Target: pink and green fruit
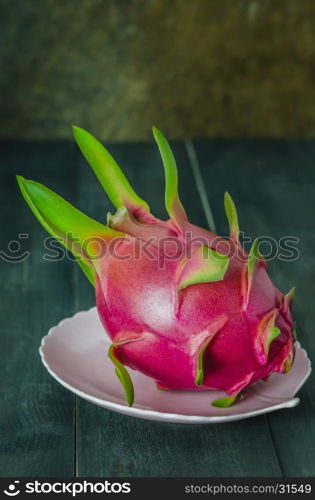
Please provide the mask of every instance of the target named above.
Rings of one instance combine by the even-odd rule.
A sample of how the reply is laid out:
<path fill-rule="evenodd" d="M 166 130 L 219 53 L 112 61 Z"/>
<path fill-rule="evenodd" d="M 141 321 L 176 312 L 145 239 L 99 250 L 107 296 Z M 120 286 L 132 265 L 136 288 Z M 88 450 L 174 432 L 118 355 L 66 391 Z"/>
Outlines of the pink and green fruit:
<path fill-rule="evenodd" d="M 153 132 L 163 160 L 166 182 L 165 203 L 169 218 L 166 222 L 151 215 L 148 204 L 137 195 L 111 155 L 92 135 L 80 128 L 74 126 L 74 135 L 79 147 L 117 210 L 115 215 L 108 214 L 107 225 L 94 221 L 52 191 L 40 184 L 18 176 L 18 182 L 24 198 L 35 215 L 48 232 L 72 251 L 82 269 L 95 288 L 97 309 L 102 322 L 112 341 L 108 354 L 113 363 L 118 377 L 124 388 L 128 404 L 132 405 L 134 398 L 133 384 L 127 367 L 141 372 L 154 380 L 158 388 L 167 389 L 200 390 L 214 389 L 223 391 L 228 395 L 213 402 L 214 406 L 227 407 L 238 399 L 245 387 L 261 379 L 266 379 L 274 372 L 287 373 L 293 364 L 295 335 L 291 313 L 293 290 L 284 296 L 275 286 L 267 274 L 267 264 L 259 253 L 256 239 L 248 255 L 240 244 L 237 212 L 231 197 L 226 192 L 224 203 L 230 229 L 230 237 L 226 239 L 190 223 L 178 195 L 178 183 L 176 163 L 170 147 L 162 133 L 154 128 Z"/>

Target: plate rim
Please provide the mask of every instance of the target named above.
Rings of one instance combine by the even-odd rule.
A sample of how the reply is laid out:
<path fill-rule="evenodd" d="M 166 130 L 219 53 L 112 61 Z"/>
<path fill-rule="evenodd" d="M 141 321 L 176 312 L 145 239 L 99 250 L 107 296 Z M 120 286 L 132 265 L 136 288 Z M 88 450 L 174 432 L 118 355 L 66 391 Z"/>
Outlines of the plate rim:
<path fill-rule="evenodd" d="M 103 408 L 138 418 L 147 419 L 153 421 L 162 421 L 174 423 L 201 424 L 202 423 L 221 423 L 235 421 L 250 418 L 275 411 L 284 408 L 293 408 L 299 404 L 300 398 L 295 396 L 309 377 L 312 371 L 311 362 L 305 349 L 301 347 L 299 341 L 295 341 L 297 346 L 303 353 L 308 363 L 308 368 L 307 372 L 295 390 L 292 398 L 279 403 L 261 409 L 248 412 L 231 415 L 203 416 L 197 415 L 188 415 L 176 413 L 161 412 L 157 410 L 150 410 L 137 408 L 95 397 L 76 388 L 61 378 L 49 365 L 45 358 L 44 350 L 46 339 L 50 336 L 65 323 L 75 319 L 81 315 L 88 314 L 95 311 L 98 315 L 96 305 L 88 309 L 79 311 L 69 317 L 64 318 L 55 325 L 51 327 L 46 335 L 42 337 L 39 352 L 42 362 L 48 372 L 54 379 L 71 392 L 82 398 Z"/>

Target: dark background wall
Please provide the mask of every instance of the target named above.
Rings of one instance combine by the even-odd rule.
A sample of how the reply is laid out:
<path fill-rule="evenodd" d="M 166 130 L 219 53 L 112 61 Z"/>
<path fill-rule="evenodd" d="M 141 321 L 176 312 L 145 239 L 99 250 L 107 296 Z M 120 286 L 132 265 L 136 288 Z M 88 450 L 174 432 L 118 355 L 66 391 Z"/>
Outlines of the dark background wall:
<path fill-rule="evenodd" d="M 151 125 L 155 124 L 162 128 L 170 138 L 228 136 L 315 137 L 315 0 L 52 0 L 0 0 L 0 92 L 0 137 L 33 139 L 66 138 L 71 136 L 70 124 L 74 123 L 89 129 L 101 138 L 109 140 L 145 139 L 151 136 Z"/>

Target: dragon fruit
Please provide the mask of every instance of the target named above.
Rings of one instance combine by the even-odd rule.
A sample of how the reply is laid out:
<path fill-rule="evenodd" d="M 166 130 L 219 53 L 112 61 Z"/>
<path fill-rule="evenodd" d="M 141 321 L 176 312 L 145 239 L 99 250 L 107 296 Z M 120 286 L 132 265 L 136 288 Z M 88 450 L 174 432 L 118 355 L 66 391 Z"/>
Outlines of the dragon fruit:
<path fill-rule="evenodd" d="M 81 128 L 74 127 L 74 135 L 79 147 L 117 210 L 116 215 L 108 214 L 106 226 L 88 217 L 43 185 L 18 176 L 18 182 L 24 198 L 35 215 L 48 232 L 74 253 L 80 266 L 95 288 L 97 309 L 102 322 L 112 341 L 108 354 L 113 363 L 118 377 L 124 388 L 128 404 L 132 406 L 134 398 L 133 384 L 126 366 L 153 378 L 160 389 L 205 390 L 214 389 L 226 392 L 226 396 L 211 403 L 219 407 L 228 407 L 240 397 L 245 387 L 261 379 L 265 380 L 274 372 L 287 373 L 293 364 L 295 333 L 291 312 L 294 289 L 284 295 L 274 286 L 266 271 L 267 265 L 258 248 L 258 239 L 254 242 L 248 255 L 240 244 L 237 212 L 229 194 L 225 193 L 224 204 L 230 228 L 230 238 L 222 238 L 209 231 L 191 224 L 179 199 L 177 170 L 175 160 L 169 145 L 162 133 L 154 127 L 153 133 L 161 154 L 165 171 L 166 184 L 165 205 L 170 218 L 166 222 L 152 216 L 148 205 L 135 193 L 114 159 L 98 140 Z"/>

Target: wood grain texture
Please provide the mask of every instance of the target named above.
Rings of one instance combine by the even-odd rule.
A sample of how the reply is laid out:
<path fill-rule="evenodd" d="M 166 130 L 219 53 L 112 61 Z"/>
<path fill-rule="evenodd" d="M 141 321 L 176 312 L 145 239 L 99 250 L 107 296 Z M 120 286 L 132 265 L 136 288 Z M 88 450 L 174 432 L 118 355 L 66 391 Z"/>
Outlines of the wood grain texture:
<path fill-rule="evenodd" d="M 229 191 L 237 206 L 241 230 L 251 237 L 268 236 L 278 240 L 286 236 L 298 237 L 299 241 L 295 246 L 301 255 L 295 260 L 291 261 L 275 259 L 269 263 L 269 271 L 276 285 L 285 293 L 295 284 L 296 290 L 294 313 L 297 324 L 298 338 L 312 360 L 315 355 L 314 333 L 315 311 L 313 304 L 315 275 L 314 240 L 315 172 L 314 166 L 315 144 L 311 141 L 228 141 L 214 140 L 216 141 L 197 142 L 195 146 L 203 178 L 217 224 L 218 232 L 226 234 L 228 230 L 223 207 L 223 195 L 225 190 Z M 315 377 L 313 373 L 299 394 L 301 402 L 297 408 L 277 412 L 267 417 L 270 426 L 284 476 L 315 476 L 314 456 L 315 442 Z M 267 252 L 269 248 L 261 246 L 263 251 Z"/>
<path fill-rule="evenodd" d="M 78 398 L 77 403 L 77 476 L 248 476 L 273 476 L 282 475 L 265 417 L 259 417 L 252 420 L 221 425 L 199 425 L 195 426 L 150 422 L 120 415 L 96 407 Z M 155 145 L 141 144 L 114 145 L 110 150 L 124 170 L 139 195 L 149 202 L 153 213 L 161 217 L 166 216 L 163 208 L 164 188 L 164 176 L 160 158 Z M 183 144 L 177 144 L 174 149 L 179 168 L 180 190 L 181 198 L 188 211 L 192 222 L 206 226 L 206 222 L 188 159 Z M 101 214 L 107 207 L 107 200 L 98 196 L 99 190 L 95 179 L 91 184 L 91 175 L 83 159 L 79 184 L 82 188 L 78 194 L 83 209 L 93 216 Z M 91 303 L 90 294 L 86 295 L 85 289 L 89 286 L 79 277 L 76 302 L 79 309 L 89 307 Z M 253 460 L 253 449 L 259 450 Z"/>
<path fill-rule="evenodd" d="M 26 205 L 19 191 L 15 178 L 16 173 L 40 180 L 62 192 L 64 186 L 69 183 L 75 168 L 75 154 L 73 146 L 57 143 L 32 145 L 19 143 L 1 145 L 1 166 L 0 171 L 1 185 L 0 210 L 2 220 L 0 236 L 0 248 L 13 258 L 20 252 L 8 252 L 8 243 L 13 240 L 21 241 L 22 253 L 29 250 L 30 256 L 20 263 L 7 263 L 2 252 L 0 258 L 1 280 L 0 322 L 1 340 L 0 386 L 1 390 L 0 431 L 0 476 L 71 476 L 73 469 L 73 396 L 50 377 L 41 363 L 38 351 L 40 340 L 47 332 L 50 327 L 74 312 L 70 262 L 53 262 L 43 259 L 46 234 Z M 29 234 L 29 239 L 19 239 L 19 233 Z"/>

